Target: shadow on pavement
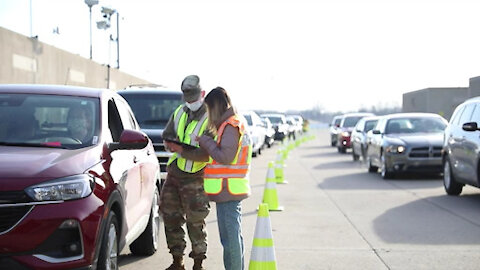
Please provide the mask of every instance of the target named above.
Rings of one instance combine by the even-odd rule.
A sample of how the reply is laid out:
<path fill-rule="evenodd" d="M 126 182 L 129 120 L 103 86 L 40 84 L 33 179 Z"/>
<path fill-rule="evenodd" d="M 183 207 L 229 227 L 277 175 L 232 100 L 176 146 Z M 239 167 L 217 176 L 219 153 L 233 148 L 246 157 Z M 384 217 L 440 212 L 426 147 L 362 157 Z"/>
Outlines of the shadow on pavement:
<path fill-rule="evenodd" d="M 385 180 L 381 178 L 380 174 L 376 173 L 370 173 L 366 172 L 364 173 L 358 173 L 348 174 L 331 177 L 326 178 L 318 184 L 319 188 L 327 190 L 390 190 L 402 188 L 398 185 L 403 185 L 408 184 L 408 189 L 414 189 L 437 188 L 442 186 L 444 183 L 437 178 L 427 179 L 410 178 L 389 180 Z"/>
<path fill-rule="evenodd" d="M 342 155 L 336 152 L 321 152 L 323 153 L 318 153 L 307 155 L 303 155 L 302 158 L 310 158 L 327 157 L 339 156 Z"/>
<path fill-rule="evenodd" d="M 131 254 L 121 254 L 118 259 L 119 259 L 118 262 L 119 267 L 131 264 L 137 262 L 141 260 L 150 257 L 148 256 L 137 256 L 130 253 Z"/>
<path fill-rule="evenodd" d="M 352 161 L 348 160 L 338 160 L 334 161 L 325 163 L 321 163 L 312 168 L 315 170 L 332 169 L 351 169 L 352 167 L 356 167 L 361 168 L 363 165 L 360 163 L 356 163 Z"/>
<path fill-rule="evenodd" d="M 480 218 L 476 213 L 480 213 L 480 194 L 474 194 L 455 197 L 446 195 L 426 198 L 417 200 L 388 210 L 373 220 L 374 232 L 384 241 L 390 243 L 422 244 L 439 245 L 456 245 L 460 244 L 469 245 L 476 245 L 480 244 L 480 235 L 478 232 L 480 225 Z"/>

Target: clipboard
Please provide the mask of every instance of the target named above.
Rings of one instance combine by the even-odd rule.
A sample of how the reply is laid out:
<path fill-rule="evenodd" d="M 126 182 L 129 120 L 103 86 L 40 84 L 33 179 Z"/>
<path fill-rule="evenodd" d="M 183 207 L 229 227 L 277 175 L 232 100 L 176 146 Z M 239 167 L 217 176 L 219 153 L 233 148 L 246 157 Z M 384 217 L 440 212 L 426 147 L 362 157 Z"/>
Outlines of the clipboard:
<path fill-rule="evenodd" d="M 173 139 L 171 139 L 165 138 L 164 140 L 171 143 L 174 143 L 183 147 L 184 149 L 191 150 L 197 149 L 197 147 L 192 145 L 186 144 Z"/>

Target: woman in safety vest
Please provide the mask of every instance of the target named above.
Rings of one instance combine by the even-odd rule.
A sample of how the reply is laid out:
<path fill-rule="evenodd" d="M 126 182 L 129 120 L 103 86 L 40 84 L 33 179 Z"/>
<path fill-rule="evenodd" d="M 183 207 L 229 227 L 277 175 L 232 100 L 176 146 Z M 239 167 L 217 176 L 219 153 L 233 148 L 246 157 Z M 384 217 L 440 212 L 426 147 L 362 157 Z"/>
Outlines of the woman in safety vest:
<path fill-rule="evenodd" d="M 250 188 L 248 175 L 252 152 L 251 141 L 243 123 L 235 112 L 227 93 L 222 87 L 216 87 L 206 96 L 204 101 L 207 106 L 209 122 L 208 127 L 211 132 L 216 135 L 214 139 L 204 135 L 197 137 L 200 147 L 207 151 L 211 158 L 205 169 L 204 189 L 211 201 L 216 202 L 217 218 L 220 237 L 224 251 L 223 255 L 225 270 L 244 270 L 244 247 L 241 226 L 241 201 L 250 195 Z"/>

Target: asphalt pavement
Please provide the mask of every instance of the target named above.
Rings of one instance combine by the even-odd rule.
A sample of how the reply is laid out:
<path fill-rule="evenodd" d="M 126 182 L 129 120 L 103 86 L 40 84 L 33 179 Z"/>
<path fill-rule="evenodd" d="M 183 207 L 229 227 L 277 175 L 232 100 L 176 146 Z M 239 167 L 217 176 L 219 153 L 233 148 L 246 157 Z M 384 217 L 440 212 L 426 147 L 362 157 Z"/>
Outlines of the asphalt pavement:
<path fill-rule="evenodd" d="M 315 138 L 299 145 L 289 152 L 284 173 L 288 184 L 276 184 L 278 200 L 284 211 L 269 211 L 277 269 L 299 270 L 318 269 L 480 269 L 480 189 L 465 186 L 463 194 L 457 197 L 447 196 L 443 189 L 441 177 L 407 175 L 395 180 L 384 180 L 377 174 L 368 173 L 365 165 L 361 162 L 353 162 L 350 152 L 341 155 L 331 146 L 327 129 L 310 131 Z M 278 143 L 271 148 L 265 149 L 261 155 L 253 158 L 251 176 L 252 196 L 243 201 L 243 220 L 242 224 L 245 248 L 245 263 L 248 270 L 257 218 L 257 208 L 262 201 L 269 161 L 275 161 L 277 150 L 286 147 Z M 120 270 L 165 269 L 172 262 L 166 246 L 165 239 L 162 232 L 160 247 L 155 255 L 148 257 L 137 257 L 130 255 L 127 248 L 120 257 Z M 207 220 L 208 242 L 208 257 L 205 263 L 206 269 L 223 269 L 222 248 L 219 240 L 214 202 Z M 186 257 L 186 268 L 190 270 L 194 262 Z M 185 252 L 190 252 L 190 245 Z"/>

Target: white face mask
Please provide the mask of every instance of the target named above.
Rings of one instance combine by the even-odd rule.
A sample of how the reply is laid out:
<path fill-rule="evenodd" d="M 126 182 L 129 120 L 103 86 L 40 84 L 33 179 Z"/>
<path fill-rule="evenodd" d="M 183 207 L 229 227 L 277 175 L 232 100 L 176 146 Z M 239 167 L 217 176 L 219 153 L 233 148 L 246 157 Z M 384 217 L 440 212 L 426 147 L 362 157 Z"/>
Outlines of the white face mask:
<path fill-rule="evenodd" d="M 192 103 L 188 103 L 188 102 L 185 103 L 186 105 L 190 110 L 195 112 L 196 111 L 202 106 L 204 100 L 203 99 L 203 98 L 200 99 Z"/>

